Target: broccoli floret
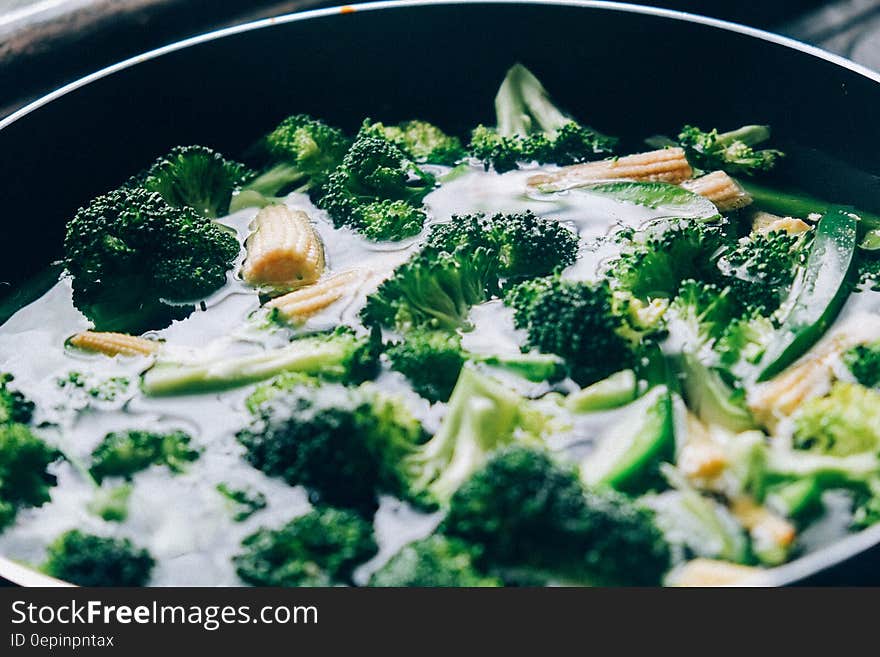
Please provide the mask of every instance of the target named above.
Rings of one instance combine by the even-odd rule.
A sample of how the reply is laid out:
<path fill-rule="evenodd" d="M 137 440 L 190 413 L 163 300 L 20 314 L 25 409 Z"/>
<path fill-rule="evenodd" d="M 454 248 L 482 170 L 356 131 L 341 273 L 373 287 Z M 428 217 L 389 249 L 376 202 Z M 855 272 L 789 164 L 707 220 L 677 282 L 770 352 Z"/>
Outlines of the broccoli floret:
<path fill-rule="evenodd" d="M 836 382 L 827 396 L 810 399 L 802 404 L 795 417 L 794 428 L 794 444 L 796 448 L 837 456 L 845 456 L 867 452 L 880 452 L 880 393 L 856 384 L 844 382 Z"/>
<path fill-rule="evenodd" d="M 253 355 L 229 358 L 198 363 L 184 363 L 161 360 L 143 374 L 142 389 L 147 395 L 154 396 L 194 393 L 227 389 L 265 380 L 284 373 L 317 376 L 323 379 L 354 384 L 373 378 L 377 371 L 381 339 L 378 330 L 366 336 L 358 336 L 348 327 L 339 327 L 333 331 L 296 339 L 285 347 L 267 350 Z"/>
<path fill-rule="evenodd" d="M 466 151 L 457 137 L 448 135 L 436 126 L 428 122 L 420 120 L 405 121 L 395 125 L 385 125 L 379 122 L 372 123 L 369 119 L 364 122 L 363 129 L 366 134 L 383 138 L 393 143 L 408 155 L 414 162 L 448 165 L 453 165 L 465 157 Z"/>
<path fill-rule="evenodd" d="M 448 400 L 465 362 L 478 362 L 512 371 L 531 381 L 539 382 L 561 378 L 564 372 L 563 362 L 553 355 L 533 353 L 509 355 L 498 355 L 474 353 L 462 348 L 460 336 L 454 332 L 422 330 L 417 329 L 407 333 L 403 341 L 390 345 L 386 350 L 393 370 L 401 372 L 407 377 L 418 394 L 432 402 Z"/>
<path fill-rule="evenodd" d="M 718 266 L 726 270 L 734 295 L 742 306 L 766 315 L 775 311 L 786 296 L 794 280 L 798 267 L 805 262 L 807 249 L 802 248 L 807 240 L 805 233 L 796 236 L 781 230 L 768 233 L 756 233 L 740 241 L 722 256 Z"/>
<path fill-rule="evenodd" d="M 166 433 L 136 430 L 108 433 L 92 453 L 92 465 L 90 471 L 95 480 L 99 482 L 105 477 L 121 477 L 128 478 L 152 465 L 165 466 L 175 473 L 181 472 L 189 462 L 196 460 L 199 455 L 199 451 L 190 447 L 191 438 L 189 434 L 179 430 Z"/>
<path fill-rule="evenodd" d="M 122 522 L 128 517 L 128 502 L 134 486 L 128 482 L 109 488 L 99 488 L 96 492 L 95 496 L 89 503 L 87 508 L 92 513 L 108 522 Z"/>
<path fill-rule="evenodd" d="M 246 458 L 250 464 L 271 476 L 278 476 L 292 485 L 304 485 L 313 501 L 356 510 L 366 515 L 375 511 L 379 492 L 408 498 L 408 485 L 400 462 L 424 440 L 422 426 L 396 398 L 381 394 L 368 387 L 350 388 L 333 384 L 318 386 L 298 386 L 275 396 L 260 406 L 250 425 L 237 434 L 238 440 L 247 449 Z"/>
<path fill-rule="evenodd" d="M 340 129 L 328 125 L 322 121 L 304 114 L 296 114 L 288 117 L 258 143 L 256 151 L 267 163 L 267 168 L 247 182 L 233 197 L 230 209 L 232 211 L 251 206 L 263 207 L 278 200 L 278 195 L 292 188 L 303 191 L 307 190 L 318 196 L 332 171 L 340 164 L 351 142 Z"/>
<path fill-rule="evenodd" d="M 58 452 L 50 447 L 33 433 L 27 425 L 16 423 L 0 424 L 0 529 L 11 524 L 20 508 L 39 506 L 50 500 L 49 489 L 56 484 L 56 477 L 47 471 L 47 467 L 59 457 Z"/>
<path fill-rule="evenodd" d="M 157 159 L 147 171 L 134 179 L 131 184 L 137 185 L 149 191 L 158 193 L 170 205 L 176 207 L 189 206 L 202 216 L 213 218 L 227 214 L 233 191 L 247 179 L 252 176 L 252 172 L 243 164 L 229 160 L 210 148 L 202 146 L 180 146 L 174 148 L 166 155 Z"/>
<path fill-rule="evenodd" d="M 65 241 L 65 265 L 73 280 L 74 303 L 93 323 L 98 330 L 138 333 L 167 326 L 173 319 L 185 317 L 194 309 L 191 303 L 206 296 L 226 283 L 226 275 L 241 247 L 233 234 L 188 207 L 171 207 L 158 194 L 139 188 L 122 188 L 96 198 L 87 208 L 81 208 L 67 226 Z"/>
<path fill-rule="evenodd" d="M 639 299 L 670 298 L 674 296 L 684 280 L 691 279 L 706 282 L 720 282 L 722 275 L 716 264 L 730 242 L 722 226 L 699 221 L 685 220 L 660 220 L 652 223 L 641 231 L 623 230 L 615 237 L 621 244 L 621 254 L 609 264 L 607 274 L 612 280 L 616 289 L 625 290 Z"/>
<path fill-rule="evenodd" d="M 416 326 L 450 330 L 470 327 L 467 317 L 471 307 L 488 299 L 498 288 L 495 257 L 487 248 L 479 247 L 473 250 L 459 249 L 452 253 L 427 246 L 395 270 L 368 299 L 361 316 L 365 324 L 398 328 L 404 331 Z"/>
<path fill-rule="evenodd" d="M 453 495 L 443 531 L 479 545 L 485 550 L 479 563 L 485 567 L 525 564 L 607 583 L 656 585 L 669 565 L 668 549 L 649 512 L 617 493 L 585 491 L 574 471 L 557 463 L 544 452 L 516 446 L 499 451 Z"/>
<path fill-rule="evenodd" d="M 327 508 L 319 508 L 295 519 L 278 530 L 261 529 L 245 538 L 241 545 L 245 550 L 232 559 L 240 578 L 249 584 L 260 586 L 327 586 L 350 583 L 352 572 L 357 565 L 373 556 L 377 551 L 372 525 L 350 511 Z"/>
<path fill-rule="evenodd" d="M 460 540 L 439 535 L 433 535 L 426 538 L 406 545 L 398 552 L 379 570 L 372 575 L 369 581 L 369 586 L 376 587 L 495 587 L 502 586 L 501 580 L 482 574 L 474 566 L 475 554 L 479 554 L 479 549 Z"/>
<path fill-rule="evenodd" d="M 67 376 L 56 379 L 57 385 L 61 388 L 79 391 L 91 399 L 106 402 L 115 401 L 119 395 L 124 393 L 130 385 L 130 379 L 126 377 L 109 377 L 103 380 L 94 375 L 77 371 L 70 371 Z"/>
<path fill-rule="evenodd" d="M 130 540 L 96 536 L 75 529 L 62 534 L 48 547 L 48 559 L 42 568 L 46 573 L 61 580 L 82 586 L 117 587 L 133 587 L 146 585 L 148 581 L 155 562 L 147 550 L 135 547 Z"/>
<path fill-rule="evenodd" d="M 337 227 L 348 226 L 372 240 L 400 240 L 420 233 L 426 216 L 421 208 L 423 198 L 433 189 L 435 181 L 433 176 L 423 171 L 395 144 L 383 138 L 374 136 L 362 129 L 339 166 L 330 176 L 317 203 L 328 212 Z"/>
<path fill-rule="evenodd" d="M 30 423 L 33 416 L 35 405 L 20 392 L 12 389 L 8 385 L 14 378 L 11 374 L 5 373 L 0 373 L 0 425 L 11 423 L 15 423 L 26 424 Z"/>
<path fill-rule="evenodd" d="M 872 388 L 880 386 L 880 341 L 868 344 L 858 345 L 846 351 L 843 356 L 843 361 L 858 382 L 867 387 Z"/>
<path fill-rule="evenodd" d="M 234 508 L 233 520 L 237 522 L 241 522 L 247 519 L 258 511 L 264 509 L 268 503 L 265 495 L 258 491 L 254 491 L 247 489 L 239 489 L 233 488 L 225 483 L 221 483 L 216 486 L 216 490 L 225 498 L 227 499 Z"/>
<path fill-rule="evenodd" d="M 496 128 L 478 125 L 473 131 L 469 148 L 472 155 L 483 162 L 487 170 L 491 165 L 498 173 L 514 169 L 521 163 L 536 161 L 542 164 L 550 163 L 564 165 L 593 160 L 611 153 L 617 141 L 580 124 L 560 111 L 553 103 L 539 80 L 520 63 L 509 69 L 495 98 Z"/>
<path fill-rule="evenodd" d="M 776 330 L 772 320 L 753 311 L 731 321 L 718 338 L 714 345 L 714 350 L 719 356 L 720 364 L 738 378 L 744 379 L 749 369 L 753 369 L 761 359 L 768 344 L 776 335 Z"/>
<path fill-rule="evenodd" d="M 625 367 L 632 365 L 635 359 L 634 346 L 626 336 L 632 329 L 626 317 L 619 313 L 610 288 L 607 282 L 596 283 L 566 280 L 554 276 L 546 279 L 537 279 L 521 284 L 505 296 L 505 303 L 513 308 L 515 325 L 528 331 L 528 345 L 544 353 L 557 355 L 566 361 L 570 376 L 581 385 L 590 385 Z"/>
<path fill-rule="evenodd" d="M 490 216 L 479 214 L 453 216 L 448 223 L 438 225 L 433 228 L 427 244 L 451 253 L 458 248 L 474 249 L 481 246 L 498 255 L 498 276 L 512 278 L 527 278 L 547 275 L 558 269 L 574 263 L 578 252 L 578 236 L 559 221 L 535 216 L 531 211 L 514 214 L 497 214 Z"/>
<path fill-rule="evenodd" d="M 465 366 L 450 397 L 446 414 L 438 431 L 429 441 L 405 457 L 403 467 L 410 475 L 412 489 L 442 504 L 446 503 L 466 478 L 485 463 L 491 453 L 504 446 L 514 443 L 542 445 L 544 436 L 562 425 L 557 417 L 534 401 L 525 398 L 491 378 Z"/>
<path fill-rule="evenodd" d="M 721 169 L 731 174 L 743 174 L 751 176 L 771 170 L 783 155 L 781 151 L 772 149 L 756 150 L 752 147 L 770 139 L 770 130 L 768 126 L 748 125 L 732 131 L 720 133 L 715 129 L 707 132 L 693 126 L 685 125 L 678 137 L 678 143 L 685 149 L 689 162 L 694 166 L 705 171 Z"/>

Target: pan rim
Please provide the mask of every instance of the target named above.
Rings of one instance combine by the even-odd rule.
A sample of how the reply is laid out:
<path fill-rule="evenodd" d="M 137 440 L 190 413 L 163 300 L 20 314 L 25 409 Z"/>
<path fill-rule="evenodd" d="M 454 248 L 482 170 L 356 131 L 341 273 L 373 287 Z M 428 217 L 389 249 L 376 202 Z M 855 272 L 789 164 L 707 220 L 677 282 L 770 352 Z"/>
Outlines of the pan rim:
<path fill-rule="evenodd" d="M 115 63 L 64 85 L 27 104 L 0 120 L 1 131 L 46 105 L 80 88 L 141 63 L 194 46 L 231 36 L 285 24 L 337 15 L 418 7 L 471 4 L 569 6 L 670 19 L 736 33 L 792 49 L 839 66 L 880 84 L 880 73 L 841 56 L 786 36 L 732 22 L 682 11 L 602 0 L 386 0 L 310 10 L 257 20 L 215 30 L 174 42 Z M 760 586 L 780 586 L 792 584 L 840 563 L 880 544 L 880 524 L 836 541 L 828 546 L 784 565 L 766 570 L 748 583 Z M 30 567 L 0 556 L 0 577 L 22 586 L 69 586 L 69 584 L 51 578 Z"/>

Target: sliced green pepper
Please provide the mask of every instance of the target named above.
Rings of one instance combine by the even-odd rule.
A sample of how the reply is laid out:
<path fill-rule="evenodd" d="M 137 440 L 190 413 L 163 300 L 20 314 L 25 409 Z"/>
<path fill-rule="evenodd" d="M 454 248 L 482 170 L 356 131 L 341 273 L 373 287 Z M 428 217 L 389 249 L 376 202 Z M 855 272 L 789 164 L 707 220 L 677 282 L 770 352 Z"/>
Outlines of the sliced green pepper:
<path fill-rule="evenodd" d="M 824 333 L 836 317 L 850 292 L 848 281 L 853 262 L 856 245 L 858 217 L 842 208 L 836 208 L 824 215 L 817 226 L 815 237 L 802 273 L 793 286 L 788 299 L 783 305 L 788 311 L 777 334 L 765 352 L 758 366 L 757 381 L 764 381 L 779 373 L 809 349 Z"/>
<path fill-rule="evenodd" d="M 616 408 L 631 402 L 637 397 L 638 387 L 638 382 L 634 371 L 628 369 L 616 373 L 577 392 L 567 397 L 565 404 L 568 409 L 575 413 L 585 413 Z"/>
<path fill-rule="evenodd" d="M 626 419 L 609 433 L 601 438 L 596 448 L 581 464 L 581 477 L 588 486 L 608 487 L 627 492 L 635 493 L 644 492 L 647 488 L 646 484 L 656 477 L 660 463 L 671 459 L 674 452 L 674 430 L 672 400 L 669 390 L 664 386 L 656 386 L 644 396 L 630 405 Z"/>

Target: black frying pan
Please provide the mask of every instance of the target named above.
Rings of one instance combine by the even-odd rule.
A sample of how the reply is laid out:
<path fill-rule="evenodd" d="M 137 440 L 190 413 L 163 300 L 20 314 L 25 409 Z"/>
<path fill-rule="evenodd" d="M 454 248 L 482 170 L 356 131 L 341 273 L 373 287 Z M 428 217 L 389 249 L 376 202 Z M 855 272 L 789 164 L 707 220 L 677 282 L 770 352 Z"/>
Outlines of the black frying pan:
<path fill-rule="evenodd" d="M 290 112 L 310 112 L 353 130 L 365 115 L 389 121 L 420 116 L 463 134 L 476 122 L 491 120 L 493 92 L 509 64 L 519 60 L 535 71 L 563 107 L 602 131 L 631 139 L 675 130 L 683 121 L 722 126 L 769 122 L 779 142 L 797 151 L 784 175 L 795 177 L 819 196 L 880 211 L 880 130 L 877 125 L 880 102 L 880 75 L 817 49 L 764 32 L 681 13 L 615 3 L 529 0 L 518 2 L 396 2 L 308 12 L 235 27 L 184 41 L 110 67 L 45 97 L 0 122 L 0 243 L 5 247 L 0 265 L 0 297 L 58 256 L 65 222 L 79 205 L 116 185 L 174 144 L 203 143 L 235 156 L 256 136 Z M 880 583 L 880 530 L 880 525 L 769 573 L 768 583 Z M 0 575 L 23 584 L 41 580 L 29 571 L 12 573 L 0 558 Z"/>

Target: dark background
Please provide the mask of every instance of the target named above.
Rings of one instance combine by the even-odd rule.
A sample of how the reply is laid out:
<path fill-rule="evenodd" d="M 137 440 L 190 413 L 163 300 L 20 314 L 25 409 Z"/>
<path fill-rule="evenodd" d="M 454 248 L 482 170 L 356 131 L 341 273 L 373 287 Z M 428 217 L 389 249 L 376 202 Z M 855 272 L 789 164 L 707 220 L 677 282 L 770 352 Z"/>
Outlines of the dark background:
<path fill-rule="evenodd" d="M 62 84 L 117 61 L 174 41 L 220 27 L 274 15 L 345 3 L 315 0 L 133 0 L 72 0 L 66 8 L 37 13 L 0 25 L 0 117 Z M 774 0 L 763 2 L 745 2 L 741 0 L 649 0 L 642 3 L 712 16 L 784 33 L 823 46 L 880 69 L 880 0 Z"/>

